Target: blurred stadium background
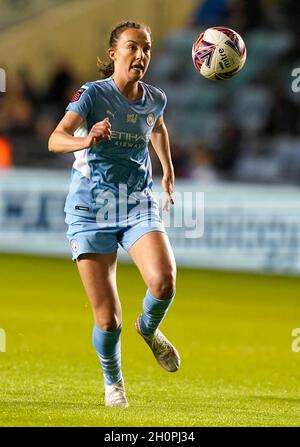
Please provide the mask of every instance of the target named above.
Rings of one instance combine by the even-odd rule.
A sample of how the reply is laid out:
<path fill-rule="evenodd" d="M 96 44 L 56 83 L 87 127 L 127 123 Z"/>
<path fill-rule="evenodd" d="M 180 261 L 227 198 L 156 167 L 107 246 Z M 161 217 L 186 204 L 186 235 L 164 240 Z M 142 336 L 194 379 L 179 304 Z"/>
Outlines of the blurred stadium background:
<path fill-rule="evenodd" d="M 1 0 L 1 26 L 0 61 L 7 74 L 7 92 L 1 99 L 1 152 L 5 152 L 5 145 L 12 149 L 12 166 L 42 167 L 63 169 L 70 166 L 73 156 L 58 157 L 45 151 L 48 135 L 61 117 L 72 93 L 86 80 L 97 79 L 96 55 L 105 56 L 110 28 L 126 17 L 146 21 L 152 28 L 154 40 L 154 53 L 147 80 L 164 88 L 167 92 L 169 101 L 166 118 L 170 131 L 177 177 L 192 178 L 204 182 L 220 180 L 300 184 L 299 121 L 299 96 L 292 91 L 292 70 L 300 64 L 298 22 L 300 9 L 296 1 L 271 0 L 247 2 L 242 0 L 184 1 L 141 1 L 139 5 L 134 1 L 122 2 L 117 0 L 59 1 Z M 191 45 L 196 35 L 205 28 L 219 22 L 236 29 L 243 35 L 248 49 L 247 68 L 228 83 L 210 83 L 199 77 L 191 63 Z M 155 173 L 159 173 L 159 167 L 154 162 Z"/>
<path fill-rule="evenodd" d="M 0 95 L 0 230 L 1 302 L 0 325 L 6 332 L 6 352 L 0 354 L 0 369 L 2 381 L 0 425 L 300 425 L 299 370 L 300 353 L 291 350 L 293 328 L 300 327 L 299 284 L 300 262 L 299 229 L 300 139 L 300 84 L 292 73 L 300 64 L 300 3 L 292 0 L 126 0 L 0 0 L 0 66 L 6 72 L 6 89 Z M 68 256 L 63 209 L 73 155 L 58 156 L 47 152 L 47 142 L 50 134 L 62 116 L 71 96 L 85 81 L 97 79 L 96 56 L 104 57 L 109 33 L 115 24 L 128 19 L 148 23 L 152 29 L 154 50 L 146 81 L 164 89 L 169 99 L 165 119 L 169 130 L 178 191 L 204 191 L 204 235 L 197 239 L 186 239 L 181 228 L 169 228 L 169 234 L 178 262 L 178 299 L 164 325 L 182 351 L 183 367 L 177 377 L 167 378 L 151 364 L 148 354 L 136 340 L 132 325 L 145 289 L 136 271 L 131 265 L 119 266 L 119 289 L 124 307 L 123 363 L 132 405 L 126 415 L 117 415 L 101 407 L 97 361 L 90 346 L 91 316 L 73 264 L 57 255 Z M 191 47 L 196 36 L 208 26 L 225 25 L 238 31 L 245 40 L 249 57 L 240 75 L 226 82 L 211 82 L 199 77 L 192 64 Z M 161 172 L 157 157 L 150 147 L 157 191 Z M 157 392 L 157 400 L 153 396 L 153 383 Z M 174 398 L 170 404 L 168 393 Z"/>

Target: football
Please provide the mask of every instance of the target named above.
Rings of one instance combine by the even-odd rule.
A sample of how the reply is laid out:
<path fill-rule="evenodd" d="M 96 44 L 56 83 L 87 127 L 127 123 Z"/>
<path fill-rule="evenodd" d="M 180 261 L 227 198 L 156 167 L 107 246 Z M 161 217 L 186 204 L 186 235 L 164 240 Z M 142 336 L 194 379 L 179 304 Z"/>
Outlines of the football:
<path fill-rule="evenodd" d="M 233 30 L 225 27 L 212 27 L 203 32 L 195 39 L 192 49 L 192 57 L 194 65 L 197 71 L 206 78 L 210 80 L 225 80 L 229 79 L 238 73 L 243 67 L 245 63 L 247 55 L 245 43 L 240 35 Z"/>

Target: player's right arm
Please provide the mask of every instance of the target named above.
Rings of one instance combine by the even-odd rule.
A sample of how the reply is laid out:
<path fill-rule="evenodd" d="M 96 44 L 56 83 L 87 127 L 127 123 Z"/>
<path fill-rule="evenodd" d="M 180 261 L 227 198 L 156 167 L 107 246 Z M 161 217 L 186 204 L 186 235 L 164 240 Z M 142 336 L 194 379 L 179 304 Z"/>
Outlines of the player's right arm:
<path fill-rule="evenodd" d="M 66 153 L 75 152 L 87 148 L 89 148 L 95 145 L 102 139 L 111 139 L 111 125 L 108 118 L 107 118 L 94 124 L 87 136 L 83 137 L 74 137 L 73 135 L 76 130 L 83 122 L 83 117 L 77 113 L 72 111 L 67 111 L 64 116 L 50 136 L 48 143 L 48 148 L 50 152 L 59 153 Z"/>

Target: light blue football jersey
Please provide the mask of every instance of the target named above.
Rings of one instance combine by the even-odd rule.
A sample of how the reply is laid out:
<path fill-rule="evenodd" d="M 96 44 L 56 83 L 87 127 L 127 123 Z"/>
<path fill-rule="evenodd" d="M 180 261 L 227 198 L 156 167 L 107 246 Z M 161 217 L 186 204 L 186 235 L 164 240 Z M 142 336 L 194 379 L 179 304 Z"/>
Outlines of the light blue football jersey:
<path fill-rule="evenodd" d="M 65 212 L 74 215 L 95 216 L 99 207 L 99 196 L 104 195 L 107 190 L 117 196 L 120 184 L 126 184 L 128 194 L 143 191 L 151 191 L 152 183 L 152 173 L 151 162 L 148 150 L 148 145 L 153 128 L 158 117 L 162 115 L 166 105 L 166 95 L 162 90 L 140 81 L 144 93 L 138 101 L 129 101 L 120 91 L 111 76 L 110 77 L 105 79 L 85 83 L 73 97 L 66 110 L 78 113 L 84 120 L 81 126 L 75 131 L 74 136 L 85 137 L 95 123 L 108 117 L 112 127 L 112 140 L 103 140 L 93 147 L 74 152 L 75 158 L 71 174 L 71 183 L 65 206 Z"/>

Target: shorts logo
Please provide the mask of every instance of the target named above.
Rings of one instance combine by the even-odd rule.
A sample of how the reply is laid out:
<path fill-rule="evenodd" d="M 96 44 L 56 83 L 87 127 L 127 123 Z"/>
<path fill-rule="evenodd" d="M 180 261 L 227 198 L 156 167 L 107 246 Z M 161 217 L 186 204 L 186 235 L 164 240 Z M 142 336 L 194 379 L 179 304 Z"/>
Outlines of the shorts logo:
<path fill-rule="evenodd" d="M 71 241 L 71 245 L 72 251 L 76 252 L 77 250 L 78 252 L 79 245 L 78 247 L 78 243 L 76 239 L 72 239 Z"/>
<path fill-rule="evenodd" d="M 146 119 L 148 125 L 151 126 L 154 124 L 154 116 L 151 112 L 150 115 L 149 113 Z"/>

